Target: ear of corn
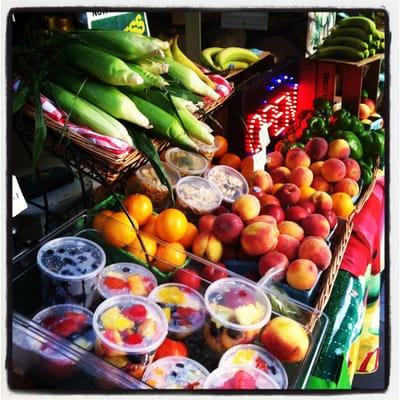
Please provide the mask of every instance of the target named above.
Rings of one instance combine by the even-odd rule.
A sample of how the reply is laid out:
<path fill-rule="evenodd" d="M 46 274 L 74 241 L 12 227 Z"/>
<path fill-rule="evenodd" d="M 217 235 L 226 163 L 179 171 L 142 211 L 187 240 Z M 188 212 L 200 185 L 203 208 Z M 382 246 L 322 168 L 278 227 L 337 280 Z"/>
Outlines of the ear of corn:
<path fill-rule="evenodd" d="M 163 62 L 158 62 L 151 59 L 147 59 L 145 60 L 137 62 L 139 66 L 143 69 L 153 74 L 160 75 L 168 72 L 169 66 L 169 65 Z"/>
<path fill-rule="evenodd" d="M 138 74 L 131 70 L 125 62 L 114 56 L 93 48 L 77 44 L 70 44 L 63 47 L 64 53 L 69 64 L 96 77 L 103 82 L 117 86 L 133 86 L 143 83 L 143 79 Z"/>
<path fill-rule="evenodd" d="M 149 118 L 150 122 L 153 126 L 154 132 L 168 139 L 176 145 L 194 150 L 198 150 L 198 146 L 191 140 L 177 120 L 170 114 L 160 108 L 138 96 L 132 94 L 128 94 L 128 97 L 132 99 L 140 111 Z"/>
<path fill-rule="evenodd" d="M 148 87 L 152 87 L 163 88 L 163 87 L 168 85 L 168 83 L 164 78 L 159 75 L 157 75 L 147 71 L 139 66 L 134 64 L 128 63 L 127 65 L 135 72 L 140 76 L 141 76 L 144 81 L 144 84 L 148 86 Z"/>
<path fill-rule="evenodd" d="M 67 113 L 70 114 L 70 120 L 75 123 L 87 127 L 100 134 L 117 138 L 125 141 L 131 145 L 134 144 L 125 127 L 116 120 L 95 106 L 58 85 L 53 83 L 46 83 L 42 88 L 44 92 L 49 98 L 53 99 L 60 108 Z"/>
<path fill-rule="evenodd" d="M 80 89 L 79 96 L 116 118 L 125 120 L 147 129 L 151 128 L 149 121 L 137 108 L 135 104 L 124 94 L 114 87 L 88 79 L 85 83 L 85 79 L 75 77 L 62 71 L 54 72 L 56 73 L 51 72 L 50 77 L 52 81 L 62 86 L 73 93 L 77 93 Z"/>

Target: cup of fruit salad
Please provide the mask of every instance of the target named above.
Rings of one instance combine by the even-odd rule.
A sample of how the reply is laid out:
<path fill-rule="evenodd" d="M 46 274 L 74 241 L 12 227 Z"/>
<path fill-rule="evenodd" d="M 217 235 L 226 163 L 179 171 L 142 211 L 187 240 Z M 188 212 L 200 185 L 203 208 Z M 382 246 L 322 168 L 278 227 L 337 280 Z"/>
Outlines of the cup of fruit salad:
<path fill-rule="evenodd" d="M 287 374 L 283 366 L 279 360 L 262 347 L 252 344 L 244 344 L 235 346 L 226 351 L 221 358 L 219 363 L 219 367 L 226 366 L 248 366 L 257 368 L 268 374 L 278 385 L 280 389 L 286 389 L 288 385 L 288 379 Z"/>
<path fill-rule="evenodd" d="M 191 390 L 201 388 L 206 378 L 209 374 L 208 370 L 202 365 L 196 361 L 187 357 L 175 356 L 168 356 L 160 359 L 154 362 L 147 367 L 142 380 L 149 385 L 158 389 L 182 389 Z"/>
<path fill-rule="evenodd" d="M 147 297 L 152 290 L 157 286 L 157 281 L 154 275 L 146 268 L 134 263 L 117 263 L 108 266 L 101 271 L 97 283 L 97 288 L 102 297 L 106 299 L 113 296 L 125 294 L 129 294 Z"/>
<path fill-rule="evenodd" d="M 97 276 L 105 266 L 106 258 L 104 251 L 99 245 L 92 241 L 87 239 L 72 236 L 59 238 L 50 241 L 44 244 L 39 250 L 37 256 L 37 263 L 41 271 L 43 291 L 43 299 L 45 303 L 50 305 L 57 304 L 72 303 L 81 305 L 85 307 L 90 307 L 95 301 Z"/>
<path fill-rule="evenodd" d="M 168 324 L 165 315 L 159 306 L 148 298 L 130 295 L 118 295 L 110 298 L 101 303 L 96 310 L 93 319 L 93 325 L 96 336 L 95 350 L 97 355 L 136 378 L 140 379 L 147 365 L 153 360 L 155 351 L 162 343 L 168 333 Z"/>
<path fill-rule="evenodd" d="M 157 287 L 150 293 L 149 298 L 156 302 L 162 309 L 168 321 L 168 333 L 171 338 L 181 340 L 189 336 L 200 329 L 204 324 L 206 313 L 203 296 L 200 293 L 186 285 L 175 283 L 167 283 Z"/>
<path fill-rule="evenodd" d="M 203 388 L 208 389 L 237 390 L 246 390 L 269 389 L 279 389 L 279 385 L 264 372 L 254 367 L 248 366 L 241 366 L 231 367 L 222 366 L 213 371 L 205 380 Z"/>
<path fill-rule="evenodd" d="M 57 335 L 79 346 L 88 351 L 93 351 L 95 340 L 95 336 L 92 327 L 93 313 L 89 310 L 83 307 L 72 304 L 64 304 L 49 307 L 41 311 L 34 316 L 32 320 L 44 328 Z M 69 358 L 65 357 L 55 343 L 49 342 L 40 344 L 41 347 L 39 351 L 40 357 L 40 368 L 44 369 L 46 374 L 54 378 L 61 379 L 65 379 L 73 373 L 75 363 Z"/>
<path fill-rule="evenodd" d="M 221 353 L 236 345 L 246 343 L 252 343 L 269 320 L 271 315 L 271 305 L 269 300 L 265 294 L 254 284 L 247 280 L 238 278 L 225 278 L 212 283 L 207 289 L 205 293 L 205 304 L 209 315 L 207 316 L 203 331 L 206 342 L 211 349 L 217 353 Z"/>

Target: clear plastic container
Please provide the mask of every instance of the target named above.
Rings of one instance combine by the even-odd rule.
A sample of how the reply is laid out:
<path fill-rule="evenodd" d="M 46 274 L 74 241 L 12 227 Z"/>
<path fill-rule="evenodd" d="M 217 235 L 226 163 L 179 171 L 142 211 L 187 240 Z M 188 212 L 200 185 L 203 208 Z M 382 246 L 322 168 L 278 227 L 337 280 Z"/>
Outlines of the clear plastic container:
<path fill-rule="evenodd" d="M 178 207 L 186 211 L 192 212 L 197 215 L 201 215 L 211 213 L 222 204 L 222 194 L 216 185 L 204 178 L 195 176 L 187 176 L 187 177 L 180 179 L 176 186 L 177 202 Z"/>
<path fill-rule="evenodd" d="M 133 263 L 118 263 L 107 266 L 103 269 L 98 278 L 97 284 L 97 288 L 102 297 L 106 299 L 113 296 L 125 294 L 129 294 L 146 297 L 157 285 L 157 280 L 153 273 L 143 266 Z"/>
<path fill-rule="evenodd" d="M 219 363 L 219 367 L 226 366 L 249 366 L 257 368 L 268 374 L 278 385 L 280 389 L 286 389 L 288 385 L 288 379 L 286 371 L 280 361 L 266 350 L 263 347 L 251 344 L 244 344 L 235 346 L 226 351 L 221 358 Z"/>
<path fill-rule="evenodd" d="M 209 373 L 207 369 L 198 362 L 190 358 L 177 356 L 168 356 L 160 359 L 154 362 L 147 367 L 142 379 L 147 384 L 158 389 L 185 389 L 187 390 L 200 389 Z"/>
<path fill-rule="evenodd" d="M 193 138 L 191 139 L 197 144 L 199 148 L 199 152 L 203 157 L 209 161 L 213 161 L 211 160 L 213 159 L 215 154 L 219 148 L 219 146 L 214 143 L 215 144 L 209 145 L 205 144 L 205 143 Z"/>
<path fill-rule="evenodd" d="M 268 322 L 271 316 L 271 305 L 267 296 L 254 284 L 247 280 L 238 278 L 225 278 L 212 283 L 207 289 L 205 293 L 205 304 L 209 315 L 204 326 L 204 335 L 207 345 L 214 351 L 218 353 L 222 353 L 235 345 L 254 342 L 260 331 Z"/>
<path fill-rule="evenodd" d="M 248 366 L 231 367 L 221 366 L 209 375 L 204 383 L 203 389 L 243 390 L 270 389 L 279 389 L 278 384 L 268 375 L 264 372 L 256 368 Z"/>
<path fill-rule="evenodd" d="M 141 378 L 147 365 L 153 360 L 155 351 L 162 343 L 168 333 L 168 325 L 166 317 L 159 306 L 147 298 L 130 295 L 121 295 L 109 298 L 99 305 L 94 314 L 93 325 L 96 336 L 95 350 L 97 355 L 136 378 Z"/>
<path fill-rule="evenodd" d="M 87 239 L 70 236 L 52 240 L 43 245 L 39 250 L 37 256 L 37 263 L 42 273 L 43 289 L 43 297 L 44 303 L 50 305 L 57 304 L 72 303 L 81 305 L 88 308 L 92 305 L 95 299 L 97 276 L 105 266 L 106 258 L 104 251 L 99 245 L 92 241 Z"/>
<path fill-rule="evenodd" d="M 151 163 L 147 163 L 141 167 L 136 171 L 136 182 L 129 185 L 129 193 L 138 192 L 144 194 L 150 198 L 155 209 L 158 209 L 165 206 L 168 201 L 170 196 L 167 187 L 161 183 Z M 164 162 L 162 162 L 170 183 L 173 188 L 181 177 L 179 172 L 174 167 Z"/>
<path fill-rule="evenodd" d="M 208 162 L 205 158 L 198 154 L 186 151 L 177 147 L 174 147 L 167 150 L 165 154 L 165 158 L 167 163 L 174 168 L 179 171 L 181 177 L 190 176 L 196 175 L 199 176 L 203 175 L 208 166 Z"/>
<path fill-rule="evenodd" d="M 168 321 L 168 333 L 172 338 L 182 340 L 200 329 L 204 324 L 206 313 L 203 296 L 195 290 L 186 285 L 175 283 L 167 283 L 157 287 L 150 293 L 149 298 L 156 302 L 162 309 L 165 314 Z"/>
<path fill-rule="evenodd" d="M 221 192 L 223 200 L 227 203 L 233 203 L 239 196 L 249 193 L 249 187 L 247 181 L 241 173 L 230 167 L 222 165 L 214 166 L 205 173 L 205 177 L 211 182 L 217 186 Z"/>

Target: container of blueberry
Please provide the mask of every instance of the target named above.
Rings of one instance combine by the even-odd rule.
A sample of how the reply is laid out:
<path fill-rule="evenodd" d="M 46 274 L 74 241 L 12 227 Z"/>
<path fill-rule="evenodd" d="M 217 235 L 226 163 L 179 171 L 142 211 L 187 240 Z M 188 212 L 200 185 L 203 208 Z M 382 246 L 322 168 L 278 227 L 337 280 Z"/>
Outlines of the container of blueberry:
<path fill-rule="evenodd" d="M 92 241 L 84 238 L 69 236 L 52 240 L 43 245 L 39 250 L 37 256 L 37 263 L 40 269 L 42 278 L 43 298 L 45 304 L 49 305 L 71 303 L 80 305 L 88 308 L 93 304 L 96 294 L 96 287 L 97 277 L 104 267 L 106 263 L 106 256 L 103 249 L 99 245 Z"/>

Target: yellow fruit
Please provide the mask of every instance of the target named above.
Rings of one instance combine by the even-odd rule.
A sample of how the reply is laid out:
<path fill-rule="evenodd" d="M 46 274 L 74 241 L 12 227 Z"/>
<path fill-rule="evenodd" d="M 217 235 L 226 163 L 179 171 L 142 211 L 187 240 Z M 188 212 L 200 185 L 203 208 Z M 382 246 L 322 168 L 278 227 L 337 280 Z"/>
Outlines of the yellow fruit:
<path fill-rule="evenodd" d="M 154 214 L 150 216 L 146 222 L 146 224 L 141 228 L 141 232 L 147 233 L 151 236 L 157 236 L 155 228 L 156 221 L 158 217 L 158 215 L 154 215 Z"/>
<path fill-rule="evenodd" d="M 156 260 L 155 265 L 160 271 L 164 272 L 168 272 L 172 271 L 177 267 L 181 267 L 186 259 L 185 248 L 179 243 L 175 242 L 169 244 L 168 247 L 163 245 L 159 245 L 155 256 Z"/>
<path fill-rule="evenodd" d="M 304 187 L 300 187 L 300 201 L 305 201 L 309 199 L 312 194 L 316 191 L 314 188 L 307 186 L 302 186 Z"/>
<path fill-rule="evenodd" d="M 153 210 L 153 206 L 151 200 L 146 196 L 142 194 L 134 194 L 126 196 L 123 202 L 128 211 L 130 215 L 132 215 L 140 226 L 144 225 L 148 219 L 152 214 Z"/>
<path fill-rule="evenodd" d="M 187 250 L 191 248 L 194 241 L 194 240 L 198 234 L 198 230 L 196 226 L 192 223 L 188 223 L 186 232 L 184 236 L 179 241 L 179 243 L 183 245 L 183 247 Z"/>
<path fill-rule="evenodd" d="M 116 212 L 104 222 L 102 229 L 103 238 L 109 245 L 120 248 L 128 245 L 132 243 L 136 238 L 136 231 L 132 226 L 127 216 L 124 212 Z M 131 217 L 132 221 L 137 230 L 138 225 L 135 219 Z"/>
<path fill-rule="evenodd" d="M 137 330 L 138 333 L 145 337 L 149 337 L 153 336 L 156 331 L 157 327 L 156 326 L 156 322 L 152 319 L 148 319 L 146 320 L 140 324 Z"/>
<path fill-rule="evenodd" d="M 174 286 L 169 286 L 171 287 L 166 287 L 159 290 L 158 295 L 158 301 L 168 304 L 182 304 L 184 301 L 185 297 L 184 292 L 182 292 L 179 288 Z"/>
<path fill-rule="evenodd" d="M 171 318 L 171 309 L 168 307 L 162 309 L 167 319 L 168 323 L 170 322 Z"/>
<path fill-rule="evenodd" d="M 146 252 L 150 261 L 152 261 L 157 250 L 157 244 L 156 240 L 142 234 L 141 233 L 141 237 L 145 250 L 145 253 L 138 238 L 135 239 L 134 242 L 127 247 L 126 250 L 139 259 L 146 262 Z"/>
<path fill-rule="evenodd" d="M 106 357 L 104 358 L 105 360 L 118 368 L 122 368 L 126 366 L 128 364 L 128 360 L 127 356 L 118 356 L 114 357 Z"/>
<path fill-rule="evenodd" d="M 157 218 L 155 224 L 155 228 L 157 236 L 162 239 L 168 242 L 177 242 L 183 238 L 187 230 L 188 221 L 185 215 L 181 211 L 176 209 L 170 208 L 162 211 Z"/>
<path fill-rule="evenodd" d="M 142 280 L 140 276 L 138 275 L 130 275 L 132 276 L 128 276 L 127 280 L 129 285 L 130 291 L 133 295 L 142 296 L 146 296 L 147 292 Z"/>
<path fill-rule="evenodd" d="M 95 229 L 101 231 L 105 222 L 108 218 L 114 214 L 114 212 L 110 210 L 103 210 L 94 217 L 92 225 L 93 229 Z"/>
<path fill-rule="evenodd" d="M 241 350 L 237 351 L 235 355 L 232 359 L 232 363 L 235 364 L 246 364 L 250 363 L 253 359 L 255 354 L 255 351 L 253 350 L 247 349 L 249 350 Z"/>
<path fill-rule="evenodd" d="M 101 322 L 102 322 L 105 329 L 115 329 L 118 331 L 122 331 L 126 329 L 133 328 L 134 322 L 123 316 L 120 311 L 117 307 L 112 307 L 102 314 L 101 318 Z"/>
<path fill-rule="evenodd" d="M 346 218 L 352 213 L 354 209 L 354 205 L 352 201 L 352 198 L 346 193 L 341 192 L 337 192 L 337 193 L 332 194 L 333 208 L 333 210 L 337 216 L 342 218 Z"/>

